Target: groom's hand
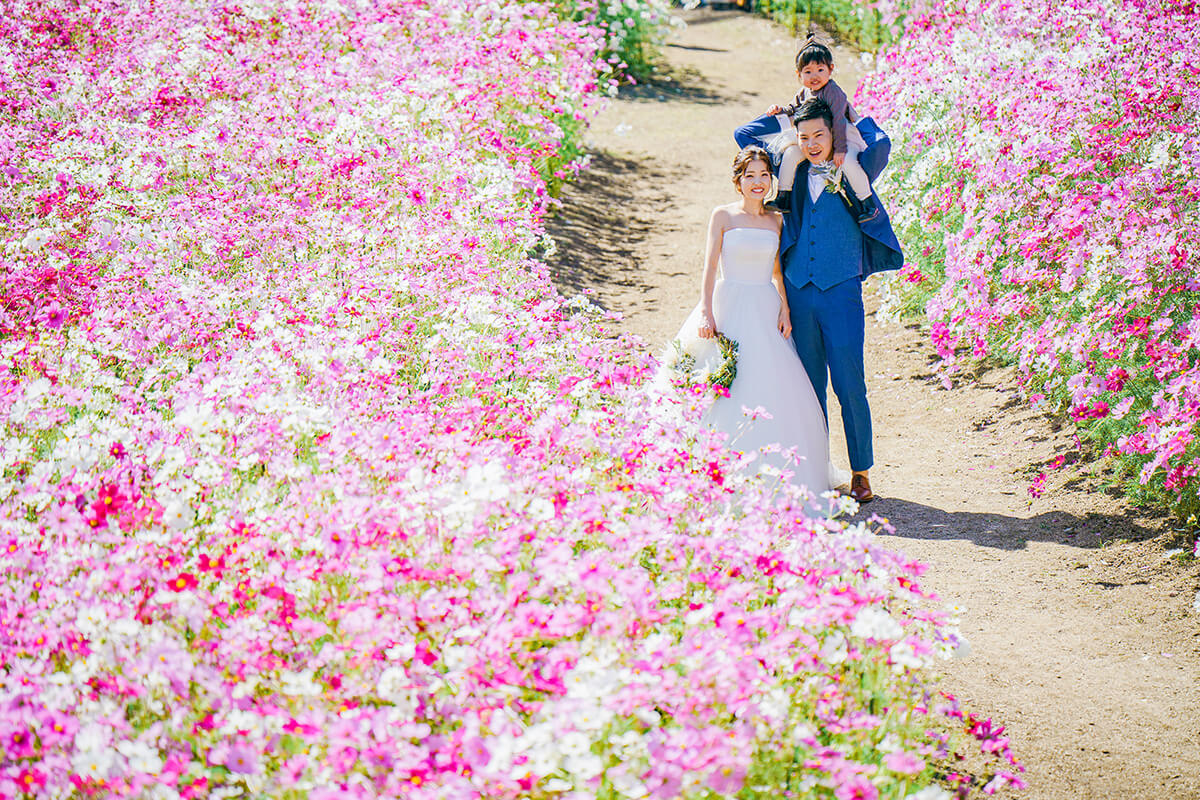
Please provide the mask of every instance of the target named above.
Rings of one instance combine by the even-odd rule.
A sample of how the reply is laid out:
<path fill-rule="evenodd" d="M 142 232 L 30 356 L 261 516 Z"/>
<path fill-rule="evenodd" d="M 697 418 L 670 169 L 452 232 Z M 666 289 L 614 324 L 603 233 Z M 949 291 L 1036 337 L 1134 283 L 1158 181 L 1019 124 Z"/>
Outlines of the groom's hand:
<path fill-rule="evenodd" d="M 773 104 L 767 109 L 766 114 L 770 116 L 774 116 L 783 113 L 783 107 L 777 104 Z"/>

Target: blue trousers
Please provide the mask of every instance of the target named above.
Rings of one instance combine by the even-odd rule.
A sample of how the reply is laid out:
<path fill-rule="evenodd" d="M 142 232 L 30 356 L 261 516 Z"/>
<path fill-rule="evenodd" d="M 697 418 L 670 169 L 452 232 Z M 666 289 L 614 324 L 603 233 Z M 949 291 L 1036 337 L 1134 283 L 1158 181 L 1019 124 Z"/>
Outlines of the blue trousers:
<path fill-rule="evenodd" d="M 866 471 L 873 465 L 872 425 L 866 390 L 864 359 L 865 321 L 861 278 L 855 277 L 823 290 L 810 282 L 799 288 L 785 280 L 795 347 L 810 379 L 828 423 L 827 384 L 831 383 L 842 409 L 842 417 L 851 469 L 855 471 Z"/>

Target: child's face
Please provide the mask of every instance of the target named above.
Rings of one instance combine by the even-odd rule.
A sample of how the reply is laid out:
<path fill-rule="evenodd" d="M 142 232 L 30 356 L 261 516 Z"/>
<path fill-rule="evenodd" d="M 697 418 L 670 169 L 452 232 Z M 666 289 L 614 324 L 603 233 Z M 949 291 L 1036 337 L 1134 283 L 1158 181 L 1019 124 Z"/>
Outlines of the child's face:
<path fill-rule="evenodd" d="M 796 126 L 799 145 L 802 153 L 811 163 L 818 164 L 829 160 L 833 147 L 832 132 L 826 124 L 824 119 L 818 118 L 799 121 Z"/>
<path fill-rule="evenodd" d="M 816 92 L 823 88 L 830 79 L 833 71 L 833 66 L 813 62 L 806 65 L 800 70 L 798 74 L 801 84 L 811 91 Z"/>

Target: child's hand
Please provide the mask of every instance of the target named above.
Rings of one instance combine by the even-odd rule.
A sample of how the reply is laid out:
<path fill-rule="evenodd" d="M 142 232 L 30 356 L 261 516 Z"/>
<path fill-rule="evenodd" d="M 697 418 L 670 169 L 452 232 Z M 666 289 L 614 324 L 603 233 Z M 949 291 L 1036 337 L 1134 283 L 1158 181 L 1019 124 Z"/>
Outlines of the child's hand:
<path fill-rule="evenodd" d="M 843 166 L 846 156 L 844 153 L 833 153 L 833 161 L 836 168 L 840 168 Z"/>
<path fill-rule="evenodd" d="M 783 112 L 783 107 L 777 104 L 772 104 L 767 110 L 766 114 L 772 116 L 778 115 Z"/>

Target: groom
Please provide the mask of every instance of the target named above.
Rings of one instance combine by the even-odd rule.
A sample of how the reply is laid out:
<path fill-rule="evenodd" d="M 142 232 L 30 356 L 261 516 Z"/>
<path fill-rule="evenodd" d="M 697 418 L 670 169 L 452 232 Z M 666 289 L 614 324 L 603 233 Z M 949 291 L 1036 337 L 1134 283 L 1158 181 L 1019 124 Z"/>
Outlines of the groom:
<path fill-rule="evenodd" d="M 864 352 L 865 320 L 861 282 L 873 272 L 898 269 L 904 258 L 884 209 L 876 195 L 877 216 L 859 225 L 851 194 L 833 192 L 833 115 L 828 103 L 816 98 L 799 105 L 793 119 L 804 161 L 797 172 L 791 210 L 784 212 L 780 257 L 791 316 L 793 340 L 828 421 L 826 383 L 831 383 L 840 403 L 852 472 L 850 495 L 863 504 L 875 498 L 869 483 L 869 470 L 873 463 L 872 428 L 865 382 Z M 886 164 L 891 143 L 871 119 L 865 118 L 857 124 L 868 146 L 859 157 L 865 172 L 873 182 Z M 739 146 L 767 145 L 791 124 L 786 117 L 765 115 L 736 130 L 735 138 Z"/>

